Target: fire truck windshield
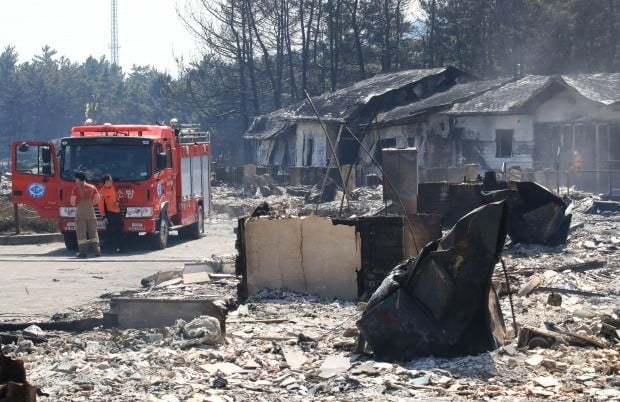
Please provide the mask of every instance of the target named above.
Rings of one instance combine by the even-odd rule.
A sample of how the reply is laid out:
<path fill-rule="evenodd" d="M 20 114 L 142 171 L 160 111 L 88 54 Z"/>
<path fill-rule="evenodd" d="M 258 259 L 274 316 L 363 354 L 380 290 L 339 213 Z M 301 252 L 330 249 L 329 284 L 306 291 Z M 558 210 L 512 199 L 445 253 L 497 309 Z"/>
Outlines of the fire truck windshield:
<path fill-rule="evenodd" d="M 66 180 L 73 180 L 74 172 L 83 171 L 91 182 L 101 181 L 103 175 L 107 173 L 112 175 L 114 181 L 139 181 L 150 177 L 150 150 L 149 146 L 135 145 L 107 144 L 68 144 L 63 146 L 60 155 L 61 177 Z"/>

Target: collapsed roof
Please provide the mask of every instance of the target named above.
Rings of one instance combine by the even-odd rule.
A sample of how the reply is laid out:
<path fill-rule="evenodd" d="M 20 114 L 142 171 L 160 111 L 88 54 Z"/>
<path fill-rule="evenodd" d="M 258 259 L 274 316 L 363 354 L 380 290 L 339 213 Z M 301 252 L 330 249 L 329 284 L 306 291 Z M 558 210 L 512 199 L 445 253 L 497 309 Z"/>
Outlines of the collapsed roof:
<path fill-rule="evenodd" d="M 255 117 L 252 124 L 243 137 L 249 139 L 270 139 L 278 137 L 278 136 L 287 132 L 295 126 L 295 123 L 291 120 L 287 119 L 284 115 L 280 114 L 282 111 L 277 111 L 272 113 Z"/>
<path fill-rule="evenodd" d="M 620 74 L 602 74 L 582 74 L 555 76 L 528 75 L 516 81 L 507 84 L 495 90 L 489 91 L 464 103 L 457 103 L 446 113 L 454 115 L 481 114 L 509 114 L 519 112 L 532 100 L 551 87 L 558 88 L 570 88 L 589 100 L 605 105 L 620 104 Z"/>
<path fill-rule="evenodd" d="M 379 74 L 345 88 L 312 98 L 318 114 L 324 121 L 349 122 L 360 116 L 371 117 L 378 108 L 375 124 L 381 126 L 407 122 L 424 113 L 441 111 L 453 107 L 443 113 L 453 115 L 482 114 L 511 114 L 520 112 L 535 98 L 551 89 L 556 91 L 569 88 L 590 100 L 607 106 L 620 104 L 620 73 L 580 74 L 553 76 L 529 75 L 517 80 L 510 78 L 481 81 L 472 80 L 473 76 L 452 67 L 410 70 L 387 74 Z M 298 120 L 315 120 L 316 116 L 311 104 L 307 100 L 256 118 L 245 134 L 245 139 L 271 139 L 293 131 Z"/>
<path fill-rule="evenodd" d="M 499 78 L 501 79 L 478 81 L 473 81 L 461 84 L 458 84 L 443 92 L 436 93 L 429 97 L 406 105 L 395 108 L 377 115 L 376 125 L 384 125 L 401 124 L 414 119 L 418 116 L 426 113 L 439 111 L 447 108 L 460 101 L 466 101 L 486 92 L 498 88 L 507 83 L 514 80 L 513 78 Z"/>
<path fill-rule="evenodd" d="M 365 108 L 372 104 L 379 110 L 384 110 L 421 100 L 433 95 L 436 91 L 444 91 L 461 80 L 470 80 L 472 76 L 453 67 L 441 67 L 443 68 L 407 70 L 393 73 L 379 74 L 345 88 L 311 98 L 319 116 L 326 121 L 348 122 L 363 114 Z M 307 100 L 265 115 L 256 117 L 251 127 L 246 131 L 245 139 L 268 139 L 273 138 L 285 132 L 287 128 L 296 121 L 303 120 L 316 120 L 316 115 L 311 104 Z M 374 114 L 373 107 L 367 113 Z M 394 95 L 387 98 L 387 94 Z"/>

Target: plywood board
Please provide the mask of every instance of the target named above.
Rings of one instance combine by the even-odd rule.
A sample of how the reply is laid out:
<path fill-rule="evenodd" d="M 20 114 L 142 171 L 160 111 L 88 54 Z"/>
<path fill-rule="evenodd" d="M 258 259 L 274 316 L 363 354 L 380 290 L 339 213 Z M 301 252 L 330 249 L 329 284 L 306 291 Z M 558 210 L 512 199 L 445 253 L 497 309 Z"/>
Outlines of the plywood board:
<path fill-rule="evenodd" d="M 252 294 L 263 288 L 272 289 L 282 288 L 302 292 L 308 292 L 330 297 L 352 299 L 357 296 L 357 273 L 361 265 L 361 248 L 360 241 L 354 227 L 345 225 L 334 225 L 330 219 L 313 216 L 302 218 L 270 219 L 265 218 L 253 219 L 245 223 L 245 239 L 248 292 Z"/>

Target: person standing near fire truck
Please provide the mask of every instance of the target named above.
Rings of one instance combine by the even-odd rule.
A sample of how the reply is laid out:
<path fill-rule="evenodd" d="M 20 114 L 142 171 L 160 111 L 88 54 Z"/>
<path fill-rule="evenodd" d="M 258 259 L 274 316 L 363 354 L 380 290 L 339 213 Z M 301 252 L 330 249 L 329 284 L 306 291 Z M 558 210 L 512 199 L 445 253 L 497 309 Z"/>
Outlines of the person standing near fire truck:
<path fill-rule="evenodd" d="M 118 194 L 113 184 L 113 177 L 109 174 L 102 175 L 103 186 L 99 190 L 104 202 L 105 212 L 105 218 L 107 219 L 106 236 L 106 246 L 114 252 L 119 253 L 124 249 L 123 241 L 123 225 L 121 217 L 120 202 Z"/>
<path fill-rule="evenodd" d="M 98 233 L 97 232 L 97 220 L 95 215 L 94 206 L 96 202 L 102 215 L 104 215 L 105 211 L 103 205 L 103 201 L 96 187 L 90 184 L 86 183 L 86 176 L 84 172 L 76 172 L 74 176 L 76 183 L 72 190 L 70 201 L 72 206 L 76 206 L 76 212 L 75 219 L 78 250 L 76 257 L 81 258 L 86 258 L 88 254 L 89 246 L 92 246 L 93 252 L 96 257 L 101 255 Z"/>

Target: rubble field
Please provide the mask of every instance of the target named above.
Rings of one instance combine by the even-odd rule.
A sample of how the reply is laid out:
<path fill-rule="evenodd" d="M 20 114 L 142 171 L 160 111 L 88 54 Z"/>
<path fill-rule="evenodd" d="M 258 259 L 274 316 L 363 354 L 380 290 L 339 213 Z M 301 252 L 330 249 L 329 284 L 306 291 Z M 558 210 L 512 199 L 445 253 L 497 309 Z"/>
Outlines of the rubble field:
<path fill-rule="evenodd" d="M 18 341 L 1 346 L 5 355 L 24 360 L 28 381 L 38 388 L 39 400 L 94 401 L 219 401 L 332 400 L 336 401 L 434 400 L 620 400 L 620 333 L 618 326 L 620 311 L 620 293 L 618 249 L 620 245 L 620 213 L 586 214 L 592 203 L 592 195 L 572 200 L 573 220 L 567 244 L 555 247 L 506 243 L 502 256 L 506 266 L 506 276 L 498 262 L 493 276 L 508 334 L 507 343 L 493 352 L 450 358 L 426 357 L 398 363 L 375 361 L 371 352 L 357 350 L 357 322 L 367 304 L 283 291 L 259 291 L 226 316 L 226 333 L 216 341 L 206 336 L 187 341 L 187 322 L 159 329 L 95 329 L 83 332 L 43 331 L 37 328 L 15 333 Z M 305 204 L 303 196 L 287 194 L 285 189 L 274 195 L 246 194 L 223 186 L 215 189 L 215 224 L 236 226 L 236 216 L 250 212 L 259 202 L 266 201 L 275 209 L 285 209 L 301 215 L 311 213 L 316 206 Z M 238 278 L 224 274 L 216 280 L 201 284 L 169 283 L 147 289 L 136 287 L 122 295 L 150 297 L 230 299 L 236 297 Z M 381 189 L 359 189 L 348 213 L 362 215 L 384 206 Z M 520 346 L 513 325 L 509 294 L 511 292 L 518 333 L 525 327 L 551 333 L 556 341 L 550 344 L 532 342 Z M 109 298 L 116 295 L 105 295 L 101 300 L 66 313 L 72 317 L 97 317 L 109 309 Z M 338 214 L 340 197 L 319 207 L 319 214 Z M 26 338 L 34 332 L 36 343 Z"/>

